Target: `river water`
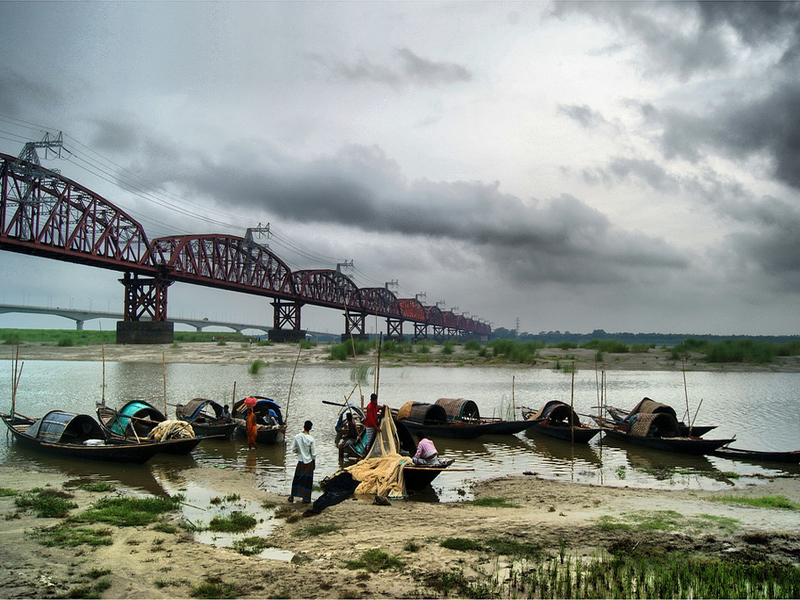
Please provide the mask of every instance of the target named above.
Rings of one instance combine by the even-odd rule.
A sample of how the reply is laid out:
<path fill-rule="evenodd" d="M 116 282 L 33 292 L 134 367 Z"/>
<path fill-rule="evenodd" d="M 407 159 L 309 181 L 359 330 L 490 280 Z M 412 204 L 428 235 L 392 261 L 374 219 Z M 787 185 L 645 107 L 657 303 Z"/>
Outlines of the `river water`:
<path fill-rule="evenodd" d="M 292 366 L 267 366 L 253 376 L 244 365 L 175 364 L 26 361 L 16 399 L 16 412 L 36 418 L 55 408 L 94 415 L 95 403 L 104 396 L 107 404 L 118 407 L 132 399 L 146 400 L 174 418 L 174 405 L 199 396 L 230 404 L 234 396 L 259 395 L 276 399 L 288 415 L 289 438 L 299 431 L 305 419 L 313 420 L 318 454 L 316 480 L 338 470 L 333 424 L 338 409 L 322 401 L 342 402 L 354 387 L 351 367 L 299 366 L 293 378 Z M 470 482 L 510 474 L 534 473 L 548 479 L 616 486 L 719 490 L 761 482 L 772 476 L 800 475 L 797 466 L 765 466 L 713 457 L 695 457 L 648 450 L 596 437 L 589 445 L 576 445 L 533 434 L 522 433 L 512 436 L 484 436 L 474 440 L 434 439 L 441 456 L 455 458 L 454 471 L 443 473 L 418 500 L 450 502 L 470 498 Z M 628 410 L 645 396 L 673 406 L 681 418 L 687 411 L 697 424 L 719 426 L 704 437 L 725 438 L 736 436 L 735 447 L 762 450 L 800 450 L 800 373 L 725 373 L 691 372 L 676 372 L 614 371 L 606 374 L 606 402 Z M 513 407 L 538 407 L 550 399 L 572 403 L 579 414 L 597 413 L 599 374 L 582 370 L 575 375 L 540 369 L 439 367 L 415 366 L 380 369 L 380 401 L 395 408 L 410 400 L 432 402 L 441 397 L 473 399 L 484 416 L 507 416 Z M 259 487 L 285 495 L 289 490 L 295 459 L 288 445 L 264 446 L 249 452 L 243 440 L 205 440 L 188 456 L 158 455 L 141 467 L 56 458 L 20 448 L 8 438 L 0 446 L 0 460 L 23 469 L 60 470 L 76 477 L 96 477 L 149 493 L 174 492 L 179 486 L 202 486 L 202 482 L 186 482 L 183 473 L 190 466 L 209 466 L 255 473 Z M 0 411 L 8 412 L 11 402 L 11 362 L 0 361 L 7 383 L 0 394 Z M 364 390 L 366 397 L 372 386 L 372 377 Z"/>

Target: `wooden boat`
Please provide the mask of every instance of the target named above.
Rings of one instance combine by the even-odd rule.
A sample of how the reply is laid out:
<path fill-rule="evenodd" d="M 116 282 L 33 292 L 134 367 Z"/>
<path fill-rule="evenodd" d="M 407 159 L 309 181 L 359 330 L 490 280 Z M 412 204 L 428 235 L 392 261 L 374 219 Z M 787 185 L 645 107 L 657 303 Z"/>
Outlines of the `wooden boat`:
<path fill-rule="evenodd" d="M 652 413 L 644 414 L 640 413 L 631 416 L 627 423 L 620 425 L 611 420 L 601 416 L 592 416 L 602 429 L 604 434 L 613 439 L 665 451 L 700 455 L 709 454 L 721 447 L 731 442 L 736 438 L 720 439 L 709 439 L 693 436 L 681 436 L 677 420 L 670 413 Z"/>
<path fill-rule="evenodd" d="M 180 404 L 176 405 L 175 413 L 177 419 L 190 423 L 196 435 L 200 437 L 221 437 L 228 439 L 232 437 L 237 425 L 232 419 L 222 419 L 223 406 L 212 400 L 196 398 L 184 405 Z"/>
<path fill-rule="evenodd" d="M 452 465 L 454 459 L 442 459 L 439 465 L 415 465 L 409 460 L 403 467 L 403 473 L 407 492 L 412 493 L 421 491 L 427 487 L 444 471 Z M 416 453 L 417 443 L 412 434 L 402 421 L 392 418 L 397 437 L 397 445 L 401 455 L 411 457 Z M 359 431 L 359 438 L 353 446 L 348 446 L 345 452 L 345 462 L 355 463 L 369 456 L 377 436 L 370 440 L 366 440 L 366 430 Z M 346 414 L 348 408 L 346 405 L 339 414 L 336 425 L 345 418 L 340 415 Z M 361 413 L 360 408 L 353 406 L 348 407 L 356 414 Z M 384 414 L 392 414 L 386 406 Z"/>
<path fill-rule="evenodd" d="M 800 464 L 800 450 L 790 451 L 760 451 L 740 449 L 728 446 L 724 446 L 712 452 L 712 455 L 731 459 L 752 462 L 772 462 L 781 463 Z"/>
<path fill-rule="evenodd" d="M 436 437 L 445 437 L 465 439 L 473 439 L 482 435 L 499 434 L 511 434 L 520 432 L 530 425 L 522 421 L 506 421 L 499 419 L 489 419 L 473 418 L 478 408 L 463 411 L 459 416 L 452 413 L 448 415 L 446 404 L 439 401 L 433 404 L 410 401 L 397 410 L 392 409 L 392 413 L 396 420 L 403 423 L 411 433 L 418 435 L 423 433 L 427 436 Z M 461 399 L 456 399 L 465 404 L 474 402 Z"/>
<path fill-rule="evenodd" d="M 251 396 L 257 400 L 254 408 L 257 418 L 258 425 L 257 442 L 269 445 L 282 443 L 285 437 L 285 425 L 280 406 L 270 398 L 259 396 Z M 236 432 L 246 438 L 246 412 L 245 397 L 234 404 L 232 415 L 237 426 Z M 276 413 L 276 424 L 270 424 L 268 417 L 270 409 Z"/>
<path fill-rule="evenodd" d="M 107 440 L 116 441 L 124 440 L 130 443 L 154 442 L 153 437 L 157 435 L 156 428 L 163 423 L 168 426 L 167 420 L 163 413 L 145 401 L 135 400 L 127 403 L 119 410 L 103 405 L 97 407 L 97 416 Z M 176 437 L 167 436 L 160 440 L 162 447 L 161 452 L 180 455 L 190 453 L 200 442 L 201 438 L 196 437 L 192 428 L 184 426 L 177 428 Z"/>
<path fill-rule="evenodd" d="M 553 400 L 546 403 L 541 409 L 537 410 L 523 407 L 522 414 L 529 426 L 526 431 L 536 432 L 552 437 L 576 443 L 586 444 L 601 431 L 600 427 L 590 427 L 582 424 L 577 414 L 570 406 L 563 402 Z"/>
<path fill-rule="evenodd" d="M 677 419 L 677 415 L 675 410 L 671 406 L 657 402 L 645 397 L 631 410 L 627 411 L 611 406 L 605 406 L 603 407 L 613 420 L 620 424 L 624 423 L 631 415 L 643 413 L 666 413 L 670 414 Z M 690 426 L 681 421 L 678 421 L 680 435 L 685 436 L 696 436 L 701 437 L 718 426 L 715 425 L 707 426 L 696 425 Z"/>
<path fill-rule="evenodd" d="M 495 435 L 512 435 L 524 431 L 529 425 L 523 420 L 506 420 L 499 418 L 489 418 L 481 416 L 477 404 L 472 400 L 460 398 L 440 398 L 434 403 L 444 408 L 449 423 L 489 424 L 493 426 L 486 429 L 485 433 Z"/>
<path fill-rule="evenodd" d="M 27 448 L 58 455 L 76 458 L 142 464 L 164 449 L 162 443 L 155 442 L 130 443 L 123 440 L 110 441 L 105 439 L 104 430 L 94 418 L 85 414 L 76 414 L 55 410 L 48 413 L 40 419 L 33 419 L 16 414 L 12 415 L 2 415 L 2 419 L 18 443 Z"/>

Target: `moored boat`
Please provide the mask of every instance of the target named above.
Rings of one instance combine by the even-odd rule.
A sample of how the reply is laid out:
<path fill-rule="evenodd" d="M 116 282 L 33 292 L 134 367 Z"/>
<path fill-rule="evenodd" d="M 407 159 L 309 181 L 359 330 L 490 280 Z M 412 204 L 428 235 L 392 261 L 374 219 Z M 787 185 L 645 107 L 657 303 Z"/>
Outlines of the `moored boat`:
<path fill-rule="evenodd" d="M 635 414 L 653 414 L 664 413 L 671 414 L 676 420 L 678 424 L 678 430 L 681 436 L 696 436 L 701 437 L 718 426 L 714 425 L 688 425 L 681 421 L 677 421 L 677 412 L 670 406 L 662 403 L 656 402 L 645 396 L 632 410 L 627 411 L 611 406 L 603 406 L 608 415 L 618 424 L 622 424 Z"/>
<path fill-rule="evenodd" d="M 200 398 L 196 398 L 184 404 L 176 404 L 176 419 L 190 423 L 196 435 L 202 437 L 216 437 L 231 438 L 238 425 L 231 419 L 222 418 L 223 406 L 212 400 Z"/>
<path fill-rule="evenodd" d="M 4 422 L 16 441 L 25 447 L 47 453 L 75 458 L 141 464 L 146 462 L 156 454 L 162 451 L 162 444 L 156 442 L 130 443 L 123 440 L 110 441 L 105 439 L 104 431 L 98 422 L 90 415 L 69 413 L 59 410 L 52 410 L 40 419 L 34 419 L 15 414 L 1 416 Z"/>
<path fill-rule="evenodd" d="M 718 439 L 709 439 L 693 436 L 681 436 L 677 420 L 670 413 L 652 413 L 644 414 L 640 413 L 632 416 L 627 423 L 620 425 L 609 419 L 599 416 L 593 416 L 605 435 L 617 440 L 665 451 L 700 455 L 709 454 L 721 447 L 731 442 L 736 438 Z"/>
<path fill-rule="evenodd" d="M 449 423 L 462 423 L 486 425 L 492 425 L 485 429 L 484 433 L 494 435 L 512 435 L 524 431 L 529 425 L 523 420 L 507 420 L 495 417 L 488 418 L 481 416 L 477 404 L 472 400 L 460 398 L 438 398 L 434 404 L 444 407 Z"/>
<path fill-rule="evenodd" d="M 530 425 L 523 421 L 508 421 L 500 419 L 489 419 L 481 418 L 477 406 L 474 401 L 462 399 L 440 399 L 435 403 L 428 403 L 409 401 L 396 410 L 392 408 L 392 413 L 397 420 L 402 423 L 415 435 L 424 434 L 428 436 L 467 439 L 473 439 L 483 435 L 505 435 L 519 433 Z"/>
<path fill-rule="evenodd" d="M 527 432 L 533 432 L 576 443 L 587 443 L 601 431 L 600 427 L 590 427 L 582 424 L 577 414 L 570 406 L 563 402 L 554 400 L 546 403 L 541 409 L 537 410 L 523 407 L 522 414 L 528 424 Z"/>
<path fill-rule="evenodd" d="M 269 445 L 282 443 L 285 437 L 285 425 L 280 406 L 271 398 L 259 396 L 250 396 L 256 399 L 253 409 L 256 415 L 258 427 L 257 442 Z M 241 435 L 246 437 L 247 398 L 242 398 L 234 404 L 232 415 L 237 426 L 236 431 Z M 270 420 L 270 410 L 275 416 Z"/>
<path fill-rule="evenodd" d="M 202 439 L 197 437 L 189 424 L 183 421 L 167 420 L 163 413 L 147 402 L 139 400 L 128 401 L 119 411 L 102 403 L 97 408 L 97 417 L 107 440 L 116 442 L 123 441 L 131 443 L 160 442 L 162 452 L 172 454 L 189 454 L 199 443 Z"/>
<path fill-rule="evenodd" d="M 749 462 L 772 462 L 779 463 L 800 464 L 800 450 L 790 451 L 761 451 L 741 449 L 728 446 L 723 446 L 714 451 L 711 455 L 720 457 Z"/>

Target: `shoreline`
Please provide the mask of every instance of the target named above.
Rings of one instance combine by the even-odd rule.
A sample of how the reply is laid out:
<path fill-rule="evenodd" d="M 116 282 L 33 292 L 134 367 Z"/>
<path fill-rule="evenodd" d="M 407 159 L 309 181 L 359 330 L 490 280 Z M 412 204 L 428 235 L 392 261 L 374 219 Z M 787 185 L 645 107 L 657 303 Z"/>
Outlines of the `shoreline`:
<path fill-rule="evenodd" d="M 212 342 L 197 342 L 178 344 L 106 345 L 74 346 L 60 347 L 52 343 L 26 342 L 19 345 L 20 360 L 111 362 L 184 363 L 195 364 L 250 364 L 257 360 L 276 365 L 317 365 L 348 366 L 375 362 L 374 353 L 343 361 L 330 359 L 330 345 L 322 344 L 298 351 L 297 344 L 262 345 L 251 343 L 229 343 L 222 345 Z M 753 372 L 800 373 L 800 356 L 780 357 L 769 363 L 708 363 L 698 355 L 693 355 L 684 363 L 671 357 L 671 351 L 657 347 L 643 353 L 603 353 L 601 362 L 597 362 L 595 350 L 579 348 L 566 350 L 550 347 L 541 349 L 531 363 L 514 362 L 506 359 L 486 359 L 458 345 L 452 354 L 444 354 L 441 347 L 435 347 L 427 354 L 381 356 L 381 367 L 408 366 L 421 366 L 487 368 L 510 367 L 517 369 L 543 369 L 568 370 L 573 367 L 577 370 L 605 370 L 738 372 Z M 0 360 L 12 359 L 10 345 L 5 357 L 0 355 Z"/>

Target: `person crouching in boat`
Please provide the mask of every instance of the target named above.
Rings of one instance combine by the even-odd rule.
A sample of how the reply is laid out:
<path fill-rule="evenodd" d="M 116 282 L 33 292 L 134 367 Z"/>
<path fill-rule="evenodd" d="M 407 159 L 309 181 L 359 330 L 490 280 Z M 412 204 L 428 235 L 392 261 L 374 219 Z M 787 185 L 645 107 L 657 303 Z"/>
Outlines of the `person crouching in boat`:
<path fill-rule="evenodd" d="M 304 504 L 309 504 L 311 500 L 316 453 L 314 438 L 309 434 L 313 424 L 311 420 L 306 420 L 304 424 L 304 430 L 295 436 L 293 444 L 293 450 L 298 458 L 298 462 L 296 466 L 292 484 L 291 493 L 288 498 L 288 502 L 294 502 L 294 497 L 299 496 Z"/>
<path fill-rule="evenodd" d="M 438 452 L 432 441 L 423 435 L 419 435 L 419 441 L 416 453 L 413 458 L 413 463 L 417 465 L 426 465 L 428 466 L 438 464 Z"/>
<path fill-rule="evenodd" d="M 348 412 L 346 415 L 346 420 L 342 437 L 338 444 L 339 454 L 339 462 L 343 461 L 345 452 L 358 441 L 358 431 L 352 412 Z"/>

